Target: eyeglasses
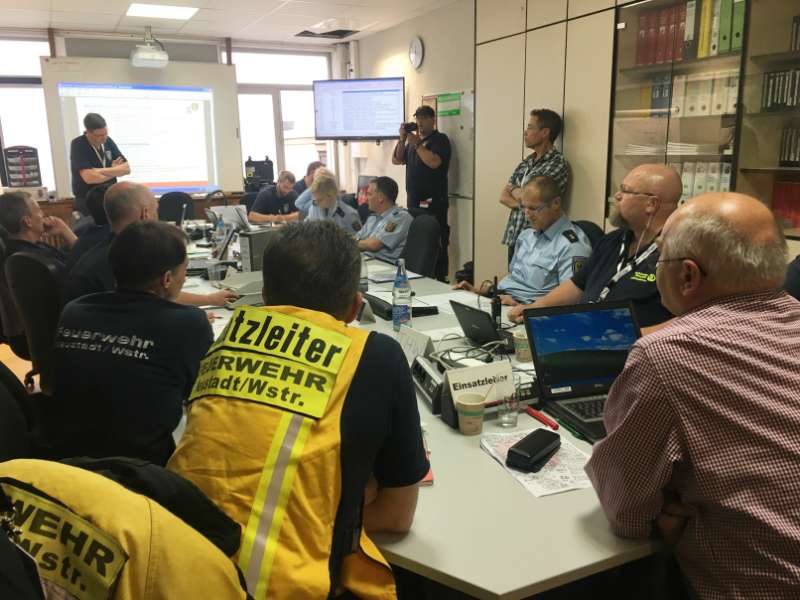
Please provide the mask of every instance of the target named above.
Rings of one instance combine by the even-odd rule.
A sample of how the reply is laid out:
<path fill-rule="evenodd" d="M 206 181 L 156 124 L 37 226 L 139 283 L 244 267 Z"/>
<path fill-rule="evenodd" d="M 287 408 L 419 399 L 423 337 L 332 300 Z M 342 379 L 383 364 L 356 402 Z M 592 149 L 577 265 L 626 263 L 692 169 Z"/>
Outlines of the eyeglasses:
<path fill-rule="evenodd" d="M 687 260 L 691 260 L 696 264 L 701 275 L 706 276 L 707 274 L 700 263 L 696 259 L 692 257 L 677 257 L 675 258 L 671 258 L 661 259 L 661 258 L 656 261 L 656 265 L 663 263 L 679 261 Z"/>
<path fill-rule="evenodd" d="M 528 207 L 523 207 L 523 210 L 527 212 L 532 212 L 530 213 L 538 214 L 542 211 L 550 207 L 550 206 L 551 205 L 546 203 L 534 208 Z"/>
<path fill-rule="evenodd" d="M 650 197 L 658 197 L 658 195 L 656 194 L 646 192 L 636 191 L 628 189 L 623 185 L 620 185 L 619 189 L 619 193 L 623 194 L 634 195 L 642 195 Z"/>

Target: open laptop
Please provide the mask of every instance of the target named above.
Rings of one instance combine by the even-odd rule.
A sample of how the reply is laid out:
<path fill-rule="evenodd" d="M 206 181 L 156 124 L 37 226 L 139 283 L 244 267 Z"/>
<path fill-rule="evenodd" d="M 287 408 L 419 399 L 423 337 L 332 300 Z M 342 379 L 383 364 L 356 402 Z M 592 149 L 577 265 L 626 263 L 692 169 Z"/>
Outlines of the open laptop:
<path fill-rule="evenodd" d="M 228 252 L 236 232 L 235 228 L 229 228 L 223 240 L 217 249 L 213 257 L 190 258 L 187 267 L 188 271 L 193 272 L 206 270 L 210 264 L 214 264 L 228 259 Z"/>
<path fill-rule="evenodd" d="M 497 348 L 498 352 L 505 353 L 513 352 L 513 338 L 498 332 L 495 322 L 490 314 L 476 307 L 450 300 L 454 314 L 466 337 L 477 344 L 481 345 L 495 341 L 504 341 L 503 345 Z"/>
<path fill-rule="evenodd" d="M 602 303 L 524 310 L 524 319 L 537 376 L 537 383 L 544 408 L 594 443 L 607 435 L 603 423 L 603 408 L 609 389 L 623 368 L 630 348 L 641 335 L 630 302 L 609 302 Z"/>
<path fill-rule="evenodd" d="M 243 205 L 231 205 L 227 206 L 214 206 L 206 210 L 206 216 L 215 226 L 217 221 L 221 216 L 225 223 L 233 225 L 237 229 L 244 231 L 253 231 L 271 227 L 271 224 L 255 224 L 250 222 L 247 215 L 247 208 Z"/>

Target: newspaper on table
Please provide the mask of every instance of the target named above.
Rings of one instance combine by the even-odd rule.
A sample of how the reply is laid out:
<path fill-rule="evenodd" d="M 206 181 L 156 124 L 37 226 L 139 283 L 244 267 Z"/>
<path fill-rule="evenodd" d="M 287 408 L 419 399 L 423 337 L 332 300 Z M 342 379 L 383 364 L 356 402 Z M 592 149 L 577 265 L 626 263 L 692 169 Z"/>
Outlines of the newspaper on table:
<path fill-rule="evenodd" d="M 498 461 L 529 492 L 538 497 L 579 489 L 591 487 L 591 483 L 584 471 L 584 465 L 590 457 L 562 436 L 560 448 L 540 471 L 536 473 L 523 472 L 506 466 L 506 458 L 509 448 L 534 430 L 527 430 L 508 433 L 486 433 L 482 435 L 480 445 L 487 453 Z"/>

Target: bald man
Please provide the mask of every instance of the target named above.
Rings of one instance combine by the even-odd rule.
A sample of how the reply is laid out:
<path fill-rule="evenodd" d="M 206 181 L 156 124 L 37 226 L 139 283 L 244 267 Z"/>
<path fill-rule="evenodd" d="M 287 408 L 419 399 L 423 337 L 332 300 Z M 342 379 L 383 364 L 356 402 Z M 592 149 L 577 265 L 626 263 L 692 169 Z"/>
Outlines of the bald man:
<path fill-rule="evenodd" d="M 665 306 L 677 317 L 670 324 L 636 342 L 606 401 L 604 419 L 608 437 L 596 445 L 586 468 L 615 533 L 623 537 L 646 538 L 656 529 L 674 549 L 694 597 L 709 599 L 796 598 L 800 584 L 800 435 L 800 303 L 781 290 L 786 264 L 786 242 L 770 211 L 755 198 L 733 193 L 714 193 L 696 197 L 671 215 L 661 231 L 657 282 Z"/>
<path fill-rule="evenodd" d="M 659 252 L 655 240 L 668 217 L 676 208 L 682 192 L 681 178 L 673 168 L 662 164 L 646 164 L 637 167 L 627 174 L 615 195 L 608 221 L 618 229 L 607 234 L 598 242 L 586 264 L 569 280 L 564 282 L 531 305 L 517 305 L 509 311 L 508 318 L 520 322 L 525 308 L 567 305 L 581 303 L 622 300 L 632 300 L 640 326 L 652 326 L 668 320 L 672 316 L 662 304 L 655 282 L 655 273 Z"/>
<path fill-rule="evenodd" d="M 115 286 L 113 273 L 108 257 L 108 251 L 115 237 L 129 225 L 136 222 L 158 220 L 158 201 L 147 187 L 141 184 L 127 181 L 117 183 L 110 187 L 104 197 L 104 206 L 111 229 L 110 234 L 101 242 L 86 252 L 77 262 L 70 272 L 65 289 L 65 302 L 93 293 L 112 291 Z M 223 306 L 226 301 L 237 299 L 235 294 L 227 289 L 209 294 L 195 294 L 181 291 L 177 298 L 178 303 L 198 306 Z"/>

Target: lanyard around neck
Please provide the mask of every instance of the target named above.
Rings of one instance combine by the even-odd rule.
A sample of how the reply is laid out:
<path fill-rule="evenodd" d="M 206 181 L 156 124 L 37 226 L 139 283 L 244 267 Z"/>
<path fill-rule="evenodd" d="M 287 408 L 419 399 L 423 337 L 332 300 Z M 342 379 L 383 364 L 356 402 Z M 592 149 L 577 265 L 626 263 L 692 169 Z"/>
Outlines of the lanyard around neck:
<path fill-rule="evenodd" d="M 106 166 L 106 159 L 105 150 L 103 145 L 100 146 L 100 152 L 98 152 L 97 148 L 90 143 L 90 145 L 95 153 L 103 168 L 107 167 Z"/>
<path fill-rule="evenodd" d="M 623 278 L 629 274 L 632 270 L 643 262 L 659 248 L 654 239 L 650 244 L 641 254 L 633 260 L 626 260 L 627 245 L 624 237 L 620 249 L 620 260 L 617 266 L 616 272 L 603 289 L 598 296 L 597 302 L 604 301 L 614 286 Z"/>

